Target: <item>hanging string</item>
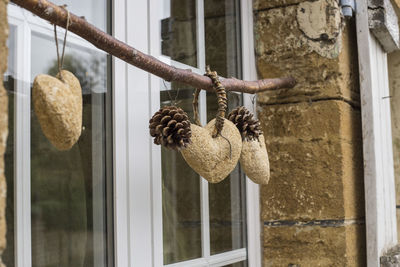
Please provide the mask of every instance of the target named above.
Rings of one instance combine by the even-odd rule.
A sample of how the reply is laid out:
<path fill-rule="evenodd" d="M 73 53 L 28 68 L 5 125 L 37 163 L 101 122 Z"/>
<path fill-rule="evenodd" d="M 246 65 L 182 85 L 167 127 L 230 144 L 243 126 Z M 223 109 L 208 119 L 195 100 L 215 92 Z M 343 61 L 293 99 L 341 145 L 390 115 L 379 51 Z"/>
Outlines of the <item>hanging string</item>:
<path fill-rule="evenodd" d="M 172 103 L 169 103 L 173 106 L 179 105 L 178 104 L 182 101 L 177 101 L 179 94 L 180 90 L 179 86 L 178 89 L 176 90 L 176 94 L 174 99 L 172 99 L 172 97 L 170 93 L 171 90 L 172 92 L 172 89 L 169 89 L 166 84 L 165 81 L 166 80 L 162 80 L 165 90 L 167 93 L 169 97 L 169 101 Z"/>
<path fill-rule="evenodd" d="M 67 12 L 67 22 L 64 38 L 62 51 L 61 60 L 60 59 L 59 51 L 59 47 L 57 35 L 57 26 L 58 25 L 54 24 L 54 31 L 55 39 L 57 54 L 58 72 L 62 81 L 64 81 L 63 77 L 62 76 L 62 72 L 61 72 L 63 67 L 65 51 L 67 34 L 68 33 L 68 29 L 70 22 L 70 12 L 66 9 L 66 5 L 60 7 L 64 8 Z"/>

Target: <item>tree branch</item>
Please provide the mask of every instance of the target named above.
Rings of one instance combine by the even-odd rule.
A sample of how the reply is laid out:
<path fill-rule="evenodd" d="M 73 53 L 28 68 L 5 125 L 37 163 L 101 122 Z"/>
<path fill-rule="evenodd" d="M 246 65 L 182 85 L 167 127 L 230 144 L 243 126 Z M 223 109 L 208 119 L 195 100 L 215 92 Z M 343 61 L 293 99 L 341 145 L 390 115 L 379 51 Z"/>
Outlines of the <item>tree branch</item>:
<path fill-rule="evenodd" d="M 166 64 L 151 56 L 143 53 L 111 36 L 92 25 L 82 18 L 70 13 L 70 21 L 69 30 L 91 43 L 98 48 L 128 63 L 153 74 L 167 81 L 180 82 L 191 86 L 209 91 L 215 91 L 211 79 L 205 76 L 194 73 L 189 70 L 180 69 Z M 221 77 L 221 82 L 227 91 L 234 91 L 254 94 L 263 91 L 282 88 L 292 88 L 297 83 L 293 77 L 288 77 L 284 78 L 268 79 L 254 81 L 245 81 L 234 78 L 225 79 Z M 56 5 L 46 0 L 9 0 L 12 2 L 40 17 L 48 21 L 61 27 L 65 28 L 67 21 L 67 11 L 63 8 Z"/>

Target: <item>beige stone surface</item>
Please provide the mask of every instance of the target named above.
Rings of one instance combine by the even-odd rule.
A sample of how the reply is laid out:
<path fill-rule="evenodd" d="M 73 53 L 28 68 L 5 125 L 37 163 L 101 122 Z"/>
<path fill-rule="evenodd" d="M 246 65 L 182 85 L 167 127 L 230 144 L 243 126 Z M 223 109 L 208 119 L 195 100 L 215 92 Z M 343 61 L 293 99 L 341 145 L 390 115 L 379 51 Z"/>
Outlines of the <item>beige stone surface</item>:
<path fill-rule="evenodd" d="M 299 5 L 295 5 L 258 12 L 255 19 L 256 60 L 259 76 L 263 78 L 272 78 L 293 75 L 299 83 L 294 89 L 284 89 L 269 91 L 259 95 L 259 101 L 263 103 L 282 103 L 326 99 L 343 99 L 355 103 L 359 103 L 358 79 L 358 65 L 356 39 L 353 33 L 355 26 L 351 21 L 338 21 L 339 9 L 334 1 L 317 1 L 332 15 L 316 17 L 318 21 L 322 19 L 327 21 L 320 28 L 303 17 L 299 17 L 303 9 L 310 14 L 314 12 L 311 4 L 307 3 L 308 10 Z M 315 38 L 318 32 L 321 38 Z M 326 14 L 322 10 L 319 14 Z M 304 32 L 305 27 L 309 29 Z"/>
<path fill-rule="evenodd" d="M 32 95 L 35 113 L 38 119 L 44 134 L 55 147 L 60 150 L 68 150 L 75 144 L 81 135 L 82 123 L 82 90 L 79 81 L 73 74 L 68 71 L 61 71 L 63 81 L 59 79 L 59 74 L 55 77 L 43 74 L 36 76 L 34 82 Z"/>
<path fill-rule="evenodd" d="M 213 119 L 203 128 L 191 123 L 192 136 L 191 139 L 192 143 L 185 149 L 181 150 L 182 155 L 191 168 L 211 183 L 218 183 L 227 177 L 237 165 L 241 154 L 242 144 L 241 136 L 235 125 L 230 121 L 225 119 L 223 130 L 220 132 L 223 137 L 219 136 L 214 139 L 212 136 L 215 130 L 215 119 Z"/>
<path fill-rule="evenodd" d="M 240 163 L 246 175 L 255 183 L 264 185 L 268 184 L 270 177 L 270 170 L 268 154 L 265 144 L 265 140 L 263 135 L 259 135 L 259 140 L 254 140 L 248 141 L 244 140 L 243 143 L 242 150 L 240 158 Z"/>
<path fill-rule="evenodd" d="M 360 133 L 360 112 L 343 101 L 320 101 L 311 104 L 307 103 L 300 103 L 262 106 L 259 116 L 263 129 L 270 160 L 271 176 L 269 184 L 261 187 L 262 203 L 262 220 L 306 220 L 321 219 L 358 218 L 363 217 L 364 213 L 363 199 L 362 144 Z"/>
<path fill-rule="evenodd" d="M 344 20 L 340 13 L 340 9 L 336 0 L 255 0 L 255 39 L 256 61 L 259 78 L 272 78 L 292 75 L 298 82 L 294 89 L 283 89 L 267 91 L 258 95 L 258 114 L 264 133 L 270 161 L 271 175 L 269 184 L 261 187 L 261 216 L 264 223 L 264 266 L 365 266 L 364 193 L 362 148 L 358 64 L 355 26 L 353 20 Z"/>
<path fill-rule="evenodd" d="M 395 176 L 396 190 L 396 204 L 400 206 L 400 51 L 399 51 L 388 54 L 388 59 L 389 81 L 390 91 L 391 99 L 390 97 L 391 109 L 392 134 L 393 144 L 393 155 Z"/>
<path fill-rule="evenodd" d="M 4 155 L 6 147 L 6 143 L 8 134 L 8 101 L 7 94 L 3 86 L 3 75 L 7 68 L 7 55 L 8 51 L 6 45 L 6 41 L 8 37 L 9 31 L 7 21 L 7 0 L 0 0 L 0 75 L 1 79 L 0 86 L 0 255 L 2 254 L 5 248 L 6 244 L 6 220 L 5 216 L 6 200 L 6 182 L 4 174 Z M 4 266 L 4 265 L 0 258 L 0 266 Z"/>
<path fill-rule="evenodd" d="M 264 227 L 264 266 L 311 266 L 358 266 L 362 267 L 366 266 L 365 255 L 365 225 L 353 224 L 344 223 L 336 227 L 332 226 L 327 227 L 319 226 L 281 226 L 277 227 L 267 226 Z M 362 246 L 360 249 L 359 244 Z"/>
<path fill-rule="evenodd" d="M 391 110 L 391 123 L 392 129 L 393 151 L 394 172 L 395 176 L 396 203 L 397 206 L 400 206 L 400 50 L 392 53 L 388 54 L 388 64 L 389 78 Z M 397 214 L 397 219 L 398 239 L 400 242 L 400 210 L 396 208 Z"/>

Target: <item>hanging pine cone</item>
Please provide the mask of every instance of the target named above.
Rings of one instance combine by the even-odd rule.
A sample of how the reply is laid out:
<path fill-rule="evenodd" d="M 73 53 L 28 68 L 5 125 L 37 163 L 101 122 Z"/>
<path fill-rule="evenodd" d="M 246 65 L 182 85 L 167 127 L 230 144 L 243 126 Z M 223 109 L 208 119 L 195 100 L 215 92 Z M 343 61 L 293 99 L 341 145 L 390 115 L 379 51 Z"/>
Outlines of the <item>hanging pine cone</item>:
<path fill-rule="evenodd" d="M 242 136 L 242 139 L 247 141 L 254 140 L 258 140 L 259 136 L 262 134 L 262 130 L 260 128 L 260 124 L 258 120 L 253 118 L 254 116 L 248 109 L 242 106 L 236 108 L 229 113 L 228 118 L 231 121 L 235 124 Z"/>
<path fill-rule="evenodd" d="M 158 145 L 162 145 L 168 148 L 178 150 L 185 148 L 190 144 L 191 133 L 190 122 L 188 117 L 186 113 L 180 108 L 173 106 L 167 106 L 162 108 L 153 115 L 149 122 L 150 134 L 154 139 L 154 143 Z"/>

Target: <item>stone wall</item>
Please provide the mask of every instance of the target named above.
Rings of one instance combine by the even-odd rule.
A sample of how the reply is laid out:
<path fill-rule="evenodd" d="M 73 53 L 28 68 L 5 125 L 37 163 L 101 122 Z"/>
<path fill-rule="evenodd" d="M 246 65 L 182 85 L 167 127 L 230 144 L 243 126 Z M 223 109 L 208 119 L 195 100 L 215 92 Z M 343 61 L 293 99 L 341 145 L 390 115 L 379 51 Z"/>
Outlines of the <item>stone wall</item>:
<path fill-rule="evenodd" d="M 5 208 L 6 192 L 6 186 L 4 174 L 4 154 L 6 145 L 6 141 L 8 132 L 8 113 L 7 109 L 8 105 L 6 92 L 3 86 L 3 75 L 7 68 L 7 51 L 6 42 L 8 35 L 8 29 L 6 9 L 7 4 L 9 0 L 0 0 L 0 75 L 1 79 L 0 86 L 0 255 L 4 251 L 6 244 L 5 236 L 6 232 Z M 3 265 L 0 258 L 0 266 L 4 266 Z"/>
<path fill-rule="evenodd" d="M 271 171 L 271 179 L 269 185 L 261 187 L 261 192 L 264 250 L 264 266 L 365 266 L 365 234 L 363 168 L 358 66 L 355 24 L 353 20 L 346 20 L 341 16 L 338 2 L 334 0 L 305 1 L 301 0 L 254 0 L 256 50 L 257 66 L 260 78 L 278 77 L 292 75 L 297 79 L 298 83 L 294 89 L 284 89 L 266 92 L 258 96 L 258 113 L 264 130 L 270 157 Z"/>
<path fill-rule="evenodd" d="M 393 146 L 393 154 L 394 168 L 395 178 L 396 200 L 397 226 L 398 238 L 400 242 L 400 50 L 392 53 L 388 54 L 388 64 L 389 78 L 391 109 L 392 134 Z"/>

